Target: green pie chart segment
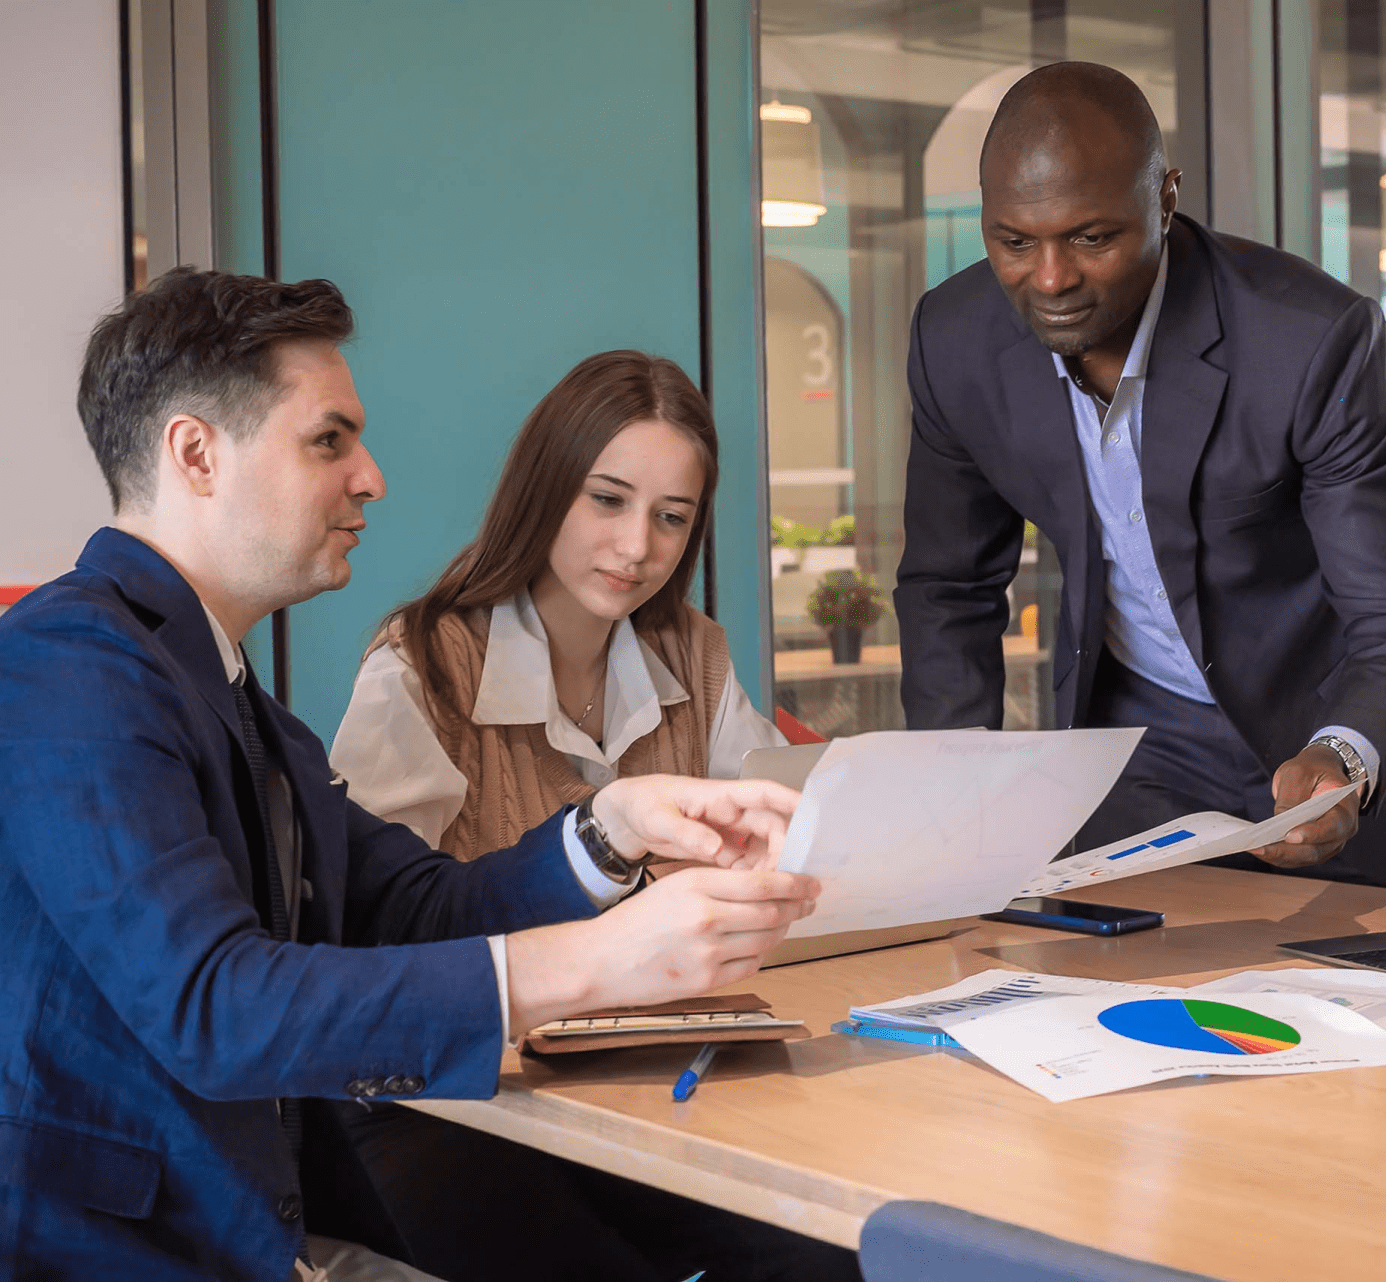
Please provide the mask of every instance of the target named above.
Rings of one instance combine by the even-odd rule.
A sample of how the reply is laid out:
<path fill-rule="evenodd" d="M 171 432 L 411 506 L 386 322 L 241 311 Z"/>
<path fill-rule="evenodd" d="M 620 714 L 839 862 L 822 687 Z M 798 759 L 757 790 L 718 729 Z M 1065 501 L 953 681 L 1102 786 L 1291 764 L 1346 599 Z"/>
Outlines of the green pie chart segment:
<path fill-rule="evenodd" d="M 1290 1049 L 1300 1043 L 1300 1034 L 1290 1025 L 1241 1007 L 1219 1002 L 1188 999 L 1146 999 L 1119 1004 L 1100 1012 L 1098 1019 L 1101 1026 L 1122 1037 L 1152 1045 L 1181 1050 L 1226 1055 L 1268 1054 Z"/>

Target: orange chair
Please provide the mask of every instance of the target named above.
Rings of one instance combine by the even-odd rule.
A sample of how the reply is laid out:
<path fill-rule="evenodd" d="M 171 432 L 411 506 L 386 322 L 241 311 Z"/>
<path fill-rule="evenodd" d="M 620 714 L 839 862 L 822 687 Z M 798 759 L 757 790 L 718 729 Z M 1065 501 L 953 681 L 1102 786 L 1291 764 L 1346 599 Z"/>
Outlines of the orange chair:
<path fill-rule="evenodd" d="M 813 730 L 782 708 L 777 706 L 775 712 L 775 721 L 777 727 L 791 745 L 802 745 L 828 742 L 826 738 Z"/>
<path fill-rule="evenodd" d="M 29 592 L 33 590 L 33 585 L 8 585 L 0 584 L 0 614 L 4 613 L 7 608 L 12 605 Z"/>

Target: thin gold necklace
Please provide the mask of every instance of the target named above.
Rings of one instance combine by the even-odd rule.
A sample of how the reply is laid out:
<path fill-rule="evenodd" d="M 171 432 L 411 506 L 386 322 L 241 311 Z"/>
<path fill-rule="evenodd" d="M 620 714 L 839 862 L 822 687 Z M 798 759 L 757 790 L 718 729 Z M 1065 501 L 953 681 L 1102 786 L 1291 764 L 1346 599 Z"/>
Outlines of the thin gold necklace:
<path fill-rule="evenodd" d="M 609 637 L 602 653 L 598 675 L 594 685 L 591 697 L 587 702 L 580 717 L 573 719 L 573 723 L 577 728 L 581 729 L 593 710 L 607 673 L 607 664 L 610 641 Z"/>
<path fill-rule="evenodd" d="M 592 711 L 605 676 L 605 666 L 599 675 L 591 697 L 587 703 L 581 716 L 573 722 L 578 728 L 582 728 L 583 724 Z"/>

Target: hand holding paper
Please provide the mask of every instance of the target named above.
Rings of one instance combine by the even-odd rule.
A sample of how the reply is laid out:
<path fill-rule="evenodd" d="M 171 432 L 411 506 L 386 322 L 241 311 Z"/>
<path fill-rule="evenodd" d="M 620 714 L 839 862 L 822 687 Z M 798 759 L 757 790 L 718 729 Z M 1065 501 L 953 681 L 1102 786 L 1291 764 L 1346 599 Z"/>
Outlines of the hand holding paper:
<path fill-rule="evenodd" d="M 1361 798 L 1360 789 L 1341 796 L 1340 801 L 1315 821 L 1293 832 L 1284 840 L 1252 851 L 1259 857 L 1277 867 L 1292 868 L 1309 867 L 1323 862 L 1338 853 L 1357 830 Z M 1302 802 L 1337 788 L 1346 778 L 1343 761 L 1337 752 L 1321 743 L 1311 743 L 1293 758 L 1283 763 L 1275 773 L 1271 786 L 1278 809 L 1288 810 Z"/>

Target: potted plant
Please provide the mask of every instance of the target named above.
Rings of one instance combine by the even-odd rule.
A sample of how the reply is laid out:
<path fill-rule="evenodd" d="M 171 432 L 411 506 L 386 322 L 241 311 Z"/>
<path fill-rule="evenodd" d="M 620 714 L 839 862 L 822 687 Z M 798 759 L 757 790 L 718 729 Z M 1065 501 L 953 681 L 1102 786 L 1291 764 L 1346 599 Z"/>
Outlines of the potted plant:
<path fill-rule="evenodd" d="M 850 513 L 836 517 L 829 522 L 823 533 L 822 542 L 824 546 L 852 546 L 855 542 L 855 515 Z"/>
<path fill-rule="evenodd" d="M 823 533 L 818 527 L 787 518 L 771 516 L 771 552 L 772 578 L 784 572 L 799 569 L 804 550 L 818 543 Z"/>
<path fill-rule="evenodd" d="M 828 634 L 835 664 L 859 663 L 863 630 L 875 623 L 888 608 L 888 603 L 873 577 L 854 568 L 828 571 L 806 601 L 806 610 L 810 617 Z"/>

